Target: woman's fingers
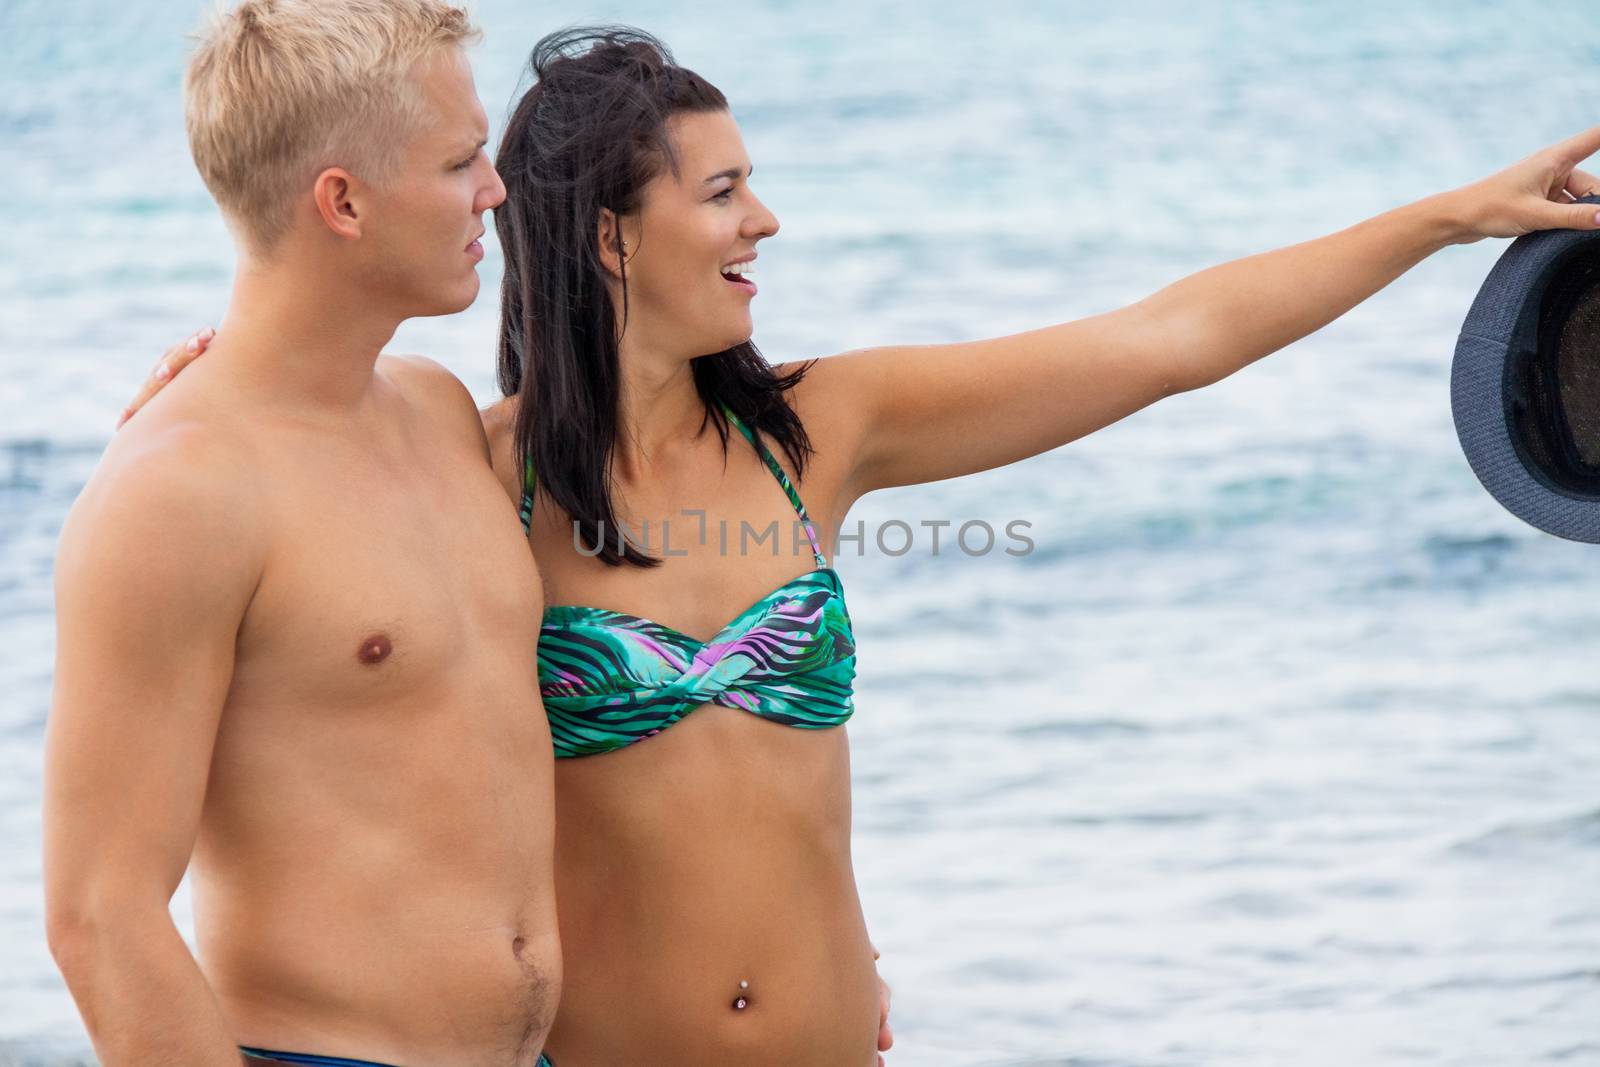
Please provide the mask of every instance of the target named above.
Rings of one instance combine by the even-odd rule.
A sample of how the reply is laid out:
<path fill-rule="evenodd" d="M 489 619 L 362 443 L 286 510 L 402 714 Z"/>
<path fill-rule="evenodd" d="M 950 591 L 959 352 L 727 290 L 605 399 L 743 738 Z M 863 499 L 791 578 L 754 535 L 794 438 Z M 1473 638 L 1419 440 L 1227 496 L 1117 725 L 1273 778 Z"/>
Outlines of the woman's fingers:
<path fill-rule="evenodd" d="M 1588 195 L 1600 192 L 1600 179 L 1585 171 L 1574 168 L 1565 183 L 1564 191 L 1576 199 Z"/>
<path fill-rule="evenodd" d="M 207 327 L 171 348 L 159 359 L 129 405 L 123 410 L 117 424 L 119 429 L 179 372 L 205 351 L 215 335 L 214 329 Z"/>
<path fill-rule="evenodd" d="M 1536 231 L 1554 229 L 1600 231 L 1600 209 L 1593 203 L 1576 203 L 1578 197 L 1595 191 L 1600 182 L 1592 173 L 1579 169 L 1578 164 L 1600 149 L 1600 126 L 1539 151 L 1500 172 L 1449 194 L 1456 216 L 1465 224 L 1453 241 L 1468 244 L 1486 237 L 1515 238 Z"/>
<path fill-rule="evenodd" d="M 890 1011 L 891 993 L 890 986 L 880 978 L 879 993 L 880 1025 L 877 1048 L 880 1053 L 889 1050 L 893 1045 L 893 1034 L 888 1020 Z"/>
<path fill-rule="evenodd" d="M 1565 167 L 1574 168 L 1600 150 L 1600 126 L 1595 126 L 1552 146 L 1558 157 L 1561 165 Z"/>
<path fill-rule="evenodd" d="M 879 996 L 880 1022 L 877 1047 L 879 1052 L 878 1061 L 879 1067 L 884 1067 L 885 1061 L 881 1053 L 890 1049 L 893 1044 L 893 1034 L 888 1021 L 890 1009 L 891 991 L 889 985 L 879 975 Z M 879 950 L 869 940 L 869 947 L 875 962 L 882 958 Z"/>

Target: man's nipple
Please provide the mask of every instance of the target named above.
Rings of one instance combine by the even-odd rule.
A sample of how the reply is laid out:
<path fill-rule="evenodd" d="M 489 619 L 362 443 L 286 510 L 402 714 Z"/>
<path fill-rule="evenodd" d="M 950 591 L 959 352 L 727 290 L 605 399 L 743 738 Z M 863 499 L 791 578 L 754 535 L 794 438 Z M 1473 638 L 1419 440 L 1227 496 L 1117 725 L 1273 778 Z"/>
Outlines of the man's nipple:
<path fill-rule="evenodd" d="M 392 643 L 386 635 L 379 633 L 370 636 L 363 640 L 358 650 L 358 658 L 362 664 L 370 666 L 376 665 L 384 661 L 392 651 Z"/>

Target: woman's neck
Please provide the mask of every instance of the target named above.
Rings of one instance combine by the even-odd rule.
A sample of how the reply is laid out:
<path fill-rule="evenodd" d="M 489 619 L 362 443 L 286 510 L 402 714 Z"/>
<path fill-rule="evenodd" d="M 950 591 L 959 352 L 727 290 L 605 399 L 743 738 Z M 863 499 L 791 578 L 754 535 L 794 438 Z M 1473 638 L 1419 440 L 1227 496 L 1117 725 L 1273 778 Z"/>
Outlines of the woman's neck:
<path fill-rule="evenodd" d="M 704 405 L 695 384 L 691 363 L 678 356 L 645 351 L 624 343 L 619 354 L 621 373 L 619 400 L 618 436 L 613 457 L 616 477 L 630 481 L 640 477 L 681 443 L 693 437 L 703 422 Z"/>

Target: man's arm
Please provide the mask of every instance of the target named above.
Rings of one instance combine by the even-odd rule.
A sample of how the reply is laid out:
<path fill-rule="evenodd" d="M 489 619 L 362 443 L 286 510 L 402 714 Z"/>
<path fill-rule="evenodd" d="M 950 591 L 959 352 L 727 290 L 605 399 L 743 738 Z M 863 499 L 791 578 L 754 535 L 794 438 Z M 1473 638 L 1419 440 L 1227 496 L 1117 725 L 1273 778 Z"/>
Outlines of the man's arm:
<path fill-rule="evenodd" d="M 162 1064 L 204 1066 L 243 1062 L 211 991 L 170 917 L 169 902 L 187 865 L 197 833 L 215 736 L 232 675 L 236 634 L 260 572 L 260 526 L 216 442 L 196 427 L 176 427 L 120 438 L 70 513 L 61 538 L 56 567 L 58 644 L 53 699 L 46 742 L 43 848 L 49 945 L 80 1010 L 104 1067 Z"/>

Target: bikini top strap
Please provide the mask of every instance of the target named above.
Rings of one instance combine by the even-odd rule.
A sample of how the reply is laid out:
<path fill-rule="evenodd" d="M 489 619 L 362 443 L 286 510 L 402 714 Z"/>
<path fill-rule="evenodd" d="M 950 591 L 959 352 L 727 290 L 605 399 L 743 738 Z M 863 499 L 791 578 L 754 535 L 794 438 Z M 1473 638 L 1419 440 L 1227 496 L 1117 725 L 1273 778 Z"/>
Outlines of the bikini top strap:
<path fill-rule="evenodd" d="M 722 409 L 727 418 L 756 449 L 784 491 L 801 521 L 812 548 L 817 566 L 826 568 L 828 564 L 813 526 L 803 502 L 787 476 L 772 454 L 747 425 L 724 404 Z M 531 457 L 525 461 L 522 498 L 520 503 L 519 514 L 525 533 L 530 531 L 537 484 L 536 473 Z"/>
<path fill-rule="evenodd" d="M 817 566 L 824 569 L 828 565 L 812 523 L 801 499 L 788 477 L 771 452 L 758 438 L 753 429 L 745 424 L 726 404 L 721 404 L 722 410 L 728 419 L 756 449 L 788 497 L 800 520 L 812 547 Z"/>
<path fill-rule="evenodd" d="M 519 513 L 525 533 L 530 532 L 537 481 L 531 457 L 526 460 L 523 481 L 523 492 L 520 504 Z"/>

